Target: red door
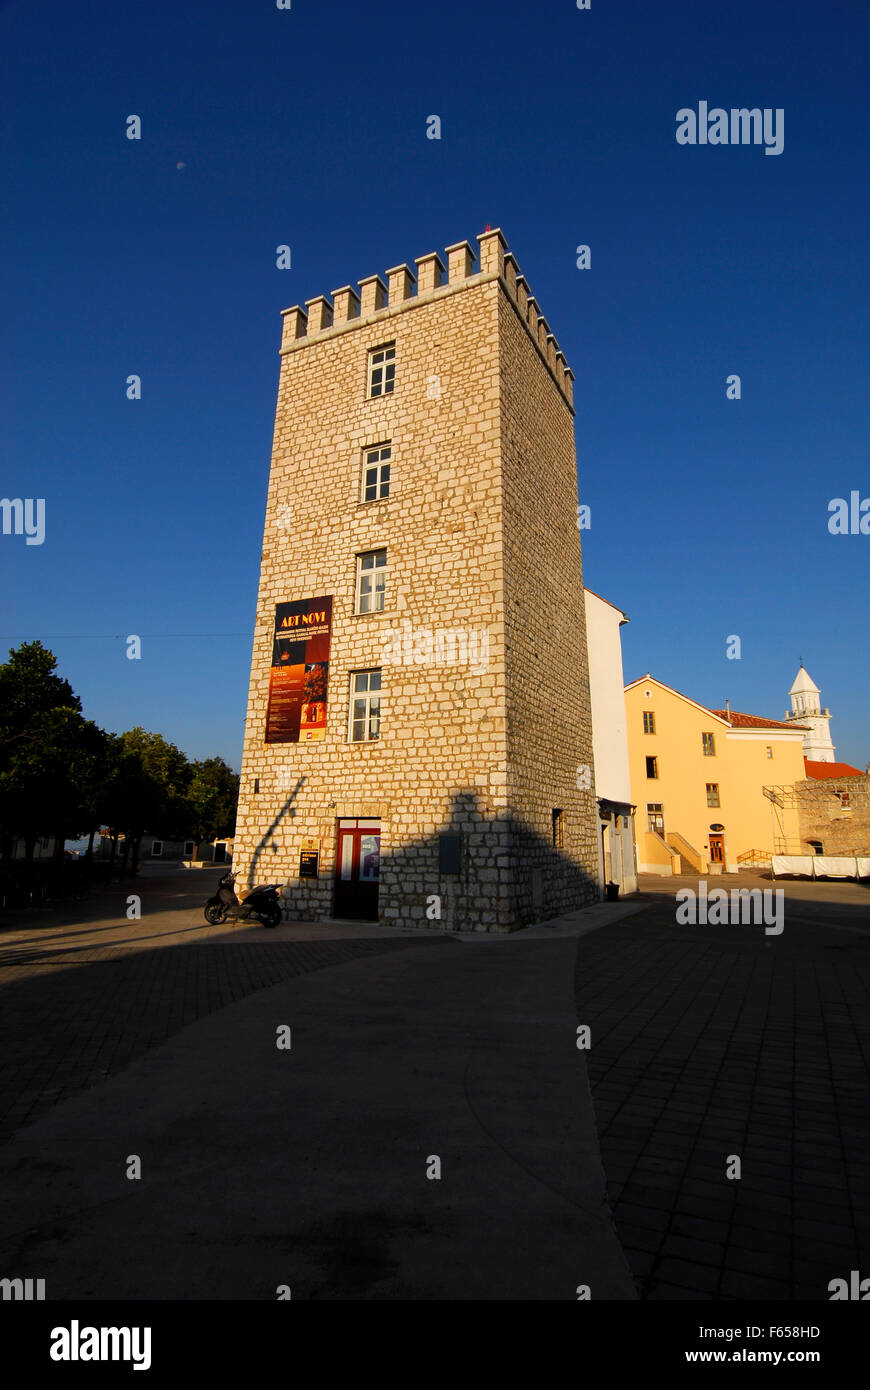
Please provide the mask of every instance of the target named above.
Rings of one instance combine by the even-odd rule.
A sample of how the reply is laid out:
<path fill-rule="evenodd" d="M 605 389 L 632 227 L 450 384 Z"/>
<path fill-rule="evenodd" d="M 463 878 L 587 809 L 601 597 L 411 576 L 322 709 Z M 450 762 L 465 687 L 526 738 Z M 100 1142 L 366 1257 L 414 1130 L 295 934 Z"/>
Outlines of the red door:
<path fill-rule="evenodd" d="M 724 834 L 717 832 L 710 832 L 709 837 L 709 846 L 711 863 L 718 864 L 724 864 Z"/>
<path fill-rule="evenodd" d="M 334 903 L 334 916 L 357 920 L 378 920 L 380 850 L 380 821 L 359 818 L 339 820 Z"/>

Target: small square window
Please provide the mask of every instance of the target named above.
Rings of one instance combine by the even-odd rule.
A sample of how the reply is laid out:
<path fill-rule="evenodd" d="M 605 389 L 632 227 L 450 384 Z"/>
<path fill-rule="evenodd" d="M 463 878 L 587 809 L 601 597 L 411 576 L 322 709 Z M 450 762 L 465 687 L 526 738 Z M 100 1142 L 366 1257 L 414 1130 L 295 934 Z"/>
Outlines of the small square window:
<path fill-rule="evenodd" d="M 386 548 L 374 551 L 365 552 L 357 556 L 357 565 L 354 613 L 364 614 L 383 611 L 385 603 L 385 590 L 387 555 Z"/>
<path fill-rule="evenodd" d="M 392 393 L 394 389 L 395 375 L 395 343 L 390 343 L 369 352 L 368 393 L 369 399 Z"/>
<path fill-rule="evenodd" d="M 707 807 L 720 807 L 719 784 L 706 784 Z"/>
<path fill-rule="evenodd" d="M 645 760 L 646 764 L 646 777 L 649 779 L 654 779 L 658 778 L 657 758 L 653 756 L 647 756 Z"/>
<path fill-rule="evenodd" d="M 643 726 L 645 734 L 655 734 L 656 730 L 655 723 L 655 714 L 651 711 L 643 711 Z"/>
<path fill-rule="evenodd" d="M 390 475 L 391 445 L 384 444 L 364 451 L 362 490 L 362 500 L 366 502 L 386 499 L 390 494 Z"/>

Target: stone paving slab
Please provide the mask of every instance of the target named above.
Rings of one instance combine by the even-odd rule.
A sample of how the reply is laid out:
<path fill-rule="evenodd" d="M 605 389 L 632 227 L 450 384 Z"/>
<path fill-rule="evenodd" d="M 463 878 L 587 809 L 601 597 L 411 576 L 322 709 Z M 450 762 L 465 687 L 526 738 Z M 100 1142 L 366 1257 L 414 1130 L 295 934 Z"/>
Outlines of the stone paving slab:
<path fill-rule="evenodd" d="M 330 969 L 312 969 L 240 998 L 178 1032 L 101 1085 L 54 1106 L 8 1142 L 0 1159 L 0 1269 L 16 1276 L 46 1278 L 47 1298 L 274 1299 L 279 1283 L 291 1286 L 294 1299 L 576 1300 L 578 1284 L 588 1284 L 594 1298 L 635 1299 L 635 1290 L 608 1211 L 583 1056 L 575 1047 L 572 940 L 527 945 L 506 937 L 497 951 L 462 950 L 448 940 L 382 944 Z M 292 956 L 325 948 L 238 946 L 230 979 L 254 975 L 257 956 L 268 956 L 279 978 Z M 150 955 L 141 953 L 122 962 L 66 971 L 61 978 L 144 970 Z M 221 957 L 202 947 L 170 951 L 196 973 L 207 960 L 221 970 Z M 142 1180 L 126 1179 L 128 1154 L 142 1157 Z M 292 1049 L 276 1049 L 276 1028 L 292 1026 Z M 434 1157 L 442 1164 L 440 1178 L 426 1178 Z M 155 1004 L 162 985 L 153 977 Z"/>
<path fill-rule="evenodd" d="M 7 1135 L 81 1089 L 104 1081 L 180 1030 L 250 994 L 300 974 L 391 951 L 411 949 L 432 943 L 417 938 L 351 939 L 304 942 L 275 942 L 273 932 L 267 941 L 245 939 L 132 949 L 124 946 L 82 947 L 28 953 L 0 967 L 0 1135 Z"/>
<path fill-rule="evenodd" d="M 576 988 L 578 1020 L 592 1027 L 589 1071 L 610 1201 L 642 1298 L 828 1299 L 828 1282 L 857 1268 L 870 1275 L 870 1167 L 867 1159 L 870 1116 L 870 939 L 866 891 L 853 884 L 836 894 L 801 892 L 786 902 L 786 930 L 775 939 L 750 926 L 690 927 L 676 924 L 672 886 L 645 884 L 648 909 L 612 930 L 587 935 L 577 943 Z M 742 1160 L 741 1180 L 726 1179 L 726 1158 L 732 1153 Z"/>

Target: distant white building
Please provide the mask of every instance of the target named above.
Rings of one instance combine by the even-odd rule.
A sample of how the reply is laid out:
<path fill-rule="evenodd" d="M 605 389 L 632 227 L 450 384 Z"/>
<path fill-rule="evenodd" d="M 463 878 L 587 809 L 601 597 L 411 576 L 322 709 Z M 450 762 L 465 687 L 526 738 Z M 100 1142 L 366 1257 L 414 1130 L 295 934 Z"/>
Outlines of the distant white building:
<path fill-rule="evenodd" d="M 623 611 L 586 588 L 585 599 L 593 741 L 594 776 L 599 812 L 599 840 L 604 882 L 618 882 L 621 893 L 634 893 L 638 888 L 635 844 L 634 807 L 632 803 L 620 628 L 629 621 Z"/>
<path fill-rule="evenodd" d="M 820 707 L 820 692 L 801 662 L 798 673 L 790 690 L 791 710 L 786 712 L 785 719 L 808 727 L 803 742 L 804 758 L 814 762 L 835 762 L 835 748 L 832 743 L 830 731 L 830 709 Z"/>

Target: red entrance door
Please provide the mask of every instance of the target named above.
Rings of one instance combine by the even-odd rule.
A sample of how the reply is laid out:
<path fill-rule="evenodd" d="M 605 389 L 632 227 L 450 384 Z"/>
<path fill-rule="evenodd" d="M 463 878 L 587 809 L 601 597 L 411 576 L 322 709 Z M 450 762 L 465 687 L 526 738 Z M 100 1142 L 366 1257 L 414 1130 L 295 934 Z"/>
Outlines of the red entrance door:
<path fill-rule="evenodd" d="M 719 832 L 710 832 L 709 837 L 709 846 L 711 863 L 718 864 L 724 864 L 724 834 Z"/>
<path fill-rule="evenodd" d="M 378 920 L 378 907 L 380 854 L 380 821 L 357 818 L 339 820 L 334 903 L 334 916 L 360 920 Z"/>

